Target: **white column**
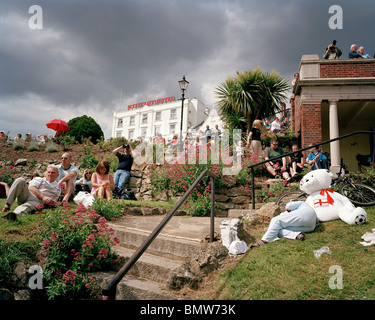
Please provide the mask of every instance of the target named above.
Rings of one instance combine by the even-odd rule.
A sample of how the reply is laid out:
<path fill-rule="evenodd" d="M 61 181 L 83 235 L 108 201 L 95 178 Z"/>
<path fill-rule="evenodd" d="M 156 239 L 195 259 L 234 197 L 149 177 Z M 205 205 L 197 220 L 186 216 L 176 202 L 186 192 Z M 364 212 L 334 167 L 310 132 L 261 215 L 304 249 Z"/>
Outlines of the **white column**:
<path fill-rule="evenodd" d="M 330 139 L 333 139 L 339 137 L 339 127 L 338 116 L 337 105 L 338 101 L 336 100 L 330 100 L 329 103 L 330 104 L 329 111 L 329 125 Z M 340 143 L 338 139 L 337 141 L 331 142 L 330 145 L 330 152 L 331 164 L 330 171 L 334 173 L 338 173 L 340 166 Z"/>

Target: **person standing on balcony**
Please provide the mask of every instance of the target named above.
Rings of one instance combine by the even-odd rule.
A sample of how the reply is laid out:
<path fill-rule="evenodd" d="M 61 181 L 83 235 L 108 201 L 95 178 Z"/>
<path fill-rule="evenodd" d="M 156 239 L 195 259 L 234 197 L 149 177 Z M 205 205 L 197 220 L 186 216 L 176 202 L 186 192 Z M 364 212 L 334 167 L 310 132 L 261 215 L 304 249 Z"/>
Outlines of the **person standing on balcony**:
<path fill-rule="evenodd" d="M 340 59 L 338 58 L 342 55 L 342 51 L 337 47 L 337 43 L 335 39 L 327 48 L 325 53 L 323 56 L 324 59 Z"/>

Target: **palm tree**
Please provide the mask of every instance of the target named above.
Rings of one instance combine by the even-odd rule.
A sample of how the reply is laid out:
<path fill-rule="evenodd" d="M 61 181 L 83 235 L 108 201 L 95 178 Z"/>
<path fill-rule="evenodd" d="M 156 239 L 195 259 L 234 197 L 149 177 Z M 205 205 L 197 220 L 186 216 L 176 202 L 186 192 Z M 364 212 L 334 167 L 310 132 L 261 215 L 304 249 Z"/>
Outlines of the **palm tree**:
<path fill-rule="evenodd" d="M 237 128 L 230 126 L 234 124 L 230 119 L 236 118 L 242 120 L 237 122 L 241 130 L 249 132 L 252 124 L 255 119 L 262 119 L 274 114 L 279 111 L 279 106 L 282 101 L 286 99 L 286 93 L 290 88 L 289 81 L 281 76 L 275 71 L 268 73 L 263 73 L 260 66 L 252 70 L 239 73 L 238 71 L 236 78 L 228 77 L 224 83 L 217 87 L 215 93 L 220 100 L 216 103 L 219 107 L 219 113 L 230 128 Z M 246 118 L 246 122 L 242 121 Z"/>

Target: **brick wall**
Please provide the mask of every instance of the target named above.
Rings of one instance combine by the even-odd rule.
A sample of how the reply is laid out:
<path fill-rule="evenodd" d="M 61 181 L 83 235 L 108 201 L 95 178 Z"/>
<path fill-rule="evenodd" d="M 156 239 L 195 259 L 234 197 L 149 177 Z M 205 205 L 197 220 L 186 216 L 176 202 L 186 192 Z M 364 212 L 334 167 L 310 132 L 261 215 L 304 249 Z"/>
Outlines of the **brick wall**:
<path fill-rule="evenodd" d="M 358 63 L 353 61 L 352 63 L 339 63 L 335 62 L 331 63 L 320 63 L 320 78 L 346 78 L 369 77 L 375 77 L 375 61 L 363 62 Z"/>
<path fill-rule="evenodd" d="M 321 104 L 302 104 L 301 107 L 300 122 L 301 120 L 301 148 L 305 148 L 312 144 L 318 143 L 322 141 L 322 135 L 321 112 Z M 309 153 L 307 149 L 305 152 L 305 157 Z"/>

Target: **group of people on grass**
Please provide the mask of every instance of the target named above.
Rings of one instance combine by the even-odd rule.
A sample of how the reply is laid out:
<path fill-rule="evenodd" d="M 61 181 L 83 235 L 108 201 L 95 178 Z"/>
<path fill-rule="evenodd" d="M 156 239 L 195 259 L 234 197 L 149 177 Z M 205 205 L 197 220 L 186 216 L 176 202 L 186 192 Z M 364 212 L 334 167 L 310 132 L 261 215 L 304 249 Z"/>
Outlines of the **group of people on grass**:
<path fill-rule="evenodd" d="M 43 177 L 35 177 L 29 182 L 23 177 L 16 178 L 10 187 L 6 183 L 2 182 L 0 187 L 4 194 L 7 198 L 4 206 L 0 211 L 4 213 L 8 212 L 3 218 L 16 221 L 17 217 L 42 208 L 55 208 L 60 196 L 63 204 L 68 202 L 75 192 L 86 191 L 97 197 L 108 200 L 117 195 L 121 192 L 130 177 L 130 172 L 133 162 L 133 157 L 131 153 L 131 147 L 128 145 L 123 145 L 111 151 L 119 158 L 119 163 L 114 176 L 110 173 L 110 167 L 108 161 L 104 160 L 100 161 L 96 168 L 95 172 L 85 169 L 82 179 L 77 179 L 79 172 L 78 168 L 72 164 L 72 156 L 67 151 L 61 155 L 61 165 L 49 165 L 43 175 Z M 17 200 L 18 205 L 13 211 L 9 212 L 12 205 Z"/>
<path fill-rule="evenodd" d="M 285 153 L 283 149 L 279 145 L 278 141 L 275 138 L 270 141 L 270 146 L 265 148 L 265 153 L 264 160 L 269 160 L 273 158 L 280 157 L 274 161 L 265 162 L 266 170 L 275 178 L 280 178 L 282 177 L 289 182 L 293 181 L 297 174 L 301 173 L 306 163 L 312 170 L 319 169 L 328 169 L 328 159 L 326 155 L 321 152 L 319 147 L 312 147 L 305 162 L 304 155 L 300 152 L 298 152 L 299 148 L 297 144 L 292 145 L 291 150 L 294 153 L 288 156 L 288 165 L 286 157 L 282 157 Z M 250 150 L 258 155 L 258 160 L 261 161 L 263 152 L 262 147 L 261 139 L 262 121 L 258 120 L 255 120 L 252 125 L 250 132 L 247 138 L 246 148 L 249 148 Z M 243 148 L 241 144 L 236 148 L 242 147 L 241 154 L 242 156 L 245 148 Z"/>

